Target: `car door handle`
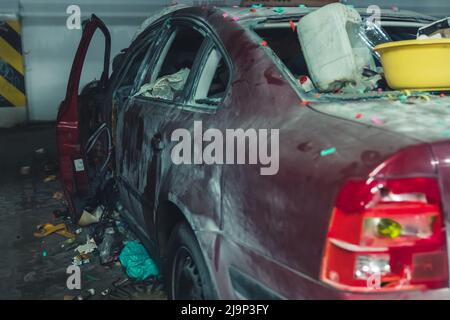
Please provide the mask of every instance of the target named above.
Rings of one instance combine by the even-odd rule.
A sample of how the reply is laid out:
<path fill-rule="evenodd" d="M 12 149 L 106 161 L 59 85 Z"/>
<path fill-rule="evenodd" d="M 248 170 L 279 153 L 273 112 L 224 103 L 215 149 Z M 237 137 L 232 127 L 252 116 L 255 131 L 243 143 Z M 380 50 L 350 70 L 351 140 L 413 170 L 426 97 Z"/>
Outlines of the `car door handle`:
<path fill-rule="evenodd" d="M 164 149 L 164 142 L 162 141 L 162 137 L 160 133 L 156 133 L 152 138 L 151 141 L 151 145 L 153 150 L 156 151 L 160 151 Z"/>

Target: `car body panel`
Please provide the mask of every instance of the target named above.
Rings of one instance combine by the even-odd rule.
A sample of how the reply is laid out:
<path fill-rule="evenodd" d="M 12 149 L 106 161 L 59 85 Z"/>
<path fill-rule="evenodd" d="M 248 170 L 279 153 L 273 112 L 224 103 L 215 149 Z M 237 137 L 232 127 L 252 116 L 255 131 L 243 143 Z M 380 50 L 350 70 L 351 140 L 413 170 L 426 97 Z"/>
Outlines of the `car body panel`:
<path fill-rule="evenodd" d="M 158 207 L 167 203 L 173 204 L 180 210 L 195 233 L 220 298 L 292 298 L 296 299 L 357 298 L 411 298 L 450 297 L 448 289 L 426 292 L 385 293 L 376 295 L 351 293 L 334 289 L 319 281 L 325 240 L 334 202 L 340 188 L 348 178 L 363 178 L 374 172 L 386 175 L 399 175 L 403 173 L 385 171 L 378 166 L 402 150 L 409 157 L 414 157 L 419 149 L 426 152 L 408 174 L 449 176 L 447 142 L 438 143 L 445 125 L 427 130 L 430 125 L 448 113 L 446 107 L 439 108 L 434 101 L 413 106 L 390 102 L 387 98 L 368 101 L 341 101 L 324 97 L 315 99 L 310 106 L 305 105 L 302 90 L 293 85 L 282 66 L 274 60 L 268 49 L 258 44 L 253 33 L 240 20 L 252 22 L 255 17 L 281 17 L 268 8 L 258 9 L 256 14 L 244 9 L 191 8 L 187 7 L 170 13 L 166 18 L 196 21 L 209 24 L 210 34 L 226 52 L 232 62 L 231 85 L 224 101 L 213 113 L 193 111 L 187 104 L 168 103 L 162 104 L 132 96 L 117 110 L 117 128 L 111 120 L 112 131 L 117 133 L 116 140 L 115 173 L 127 215 L 131 217 L 141 236 L 158 246 Z M 175 143 L 171 141 L 171 134 L 175 129 L 184 128 L 194 132 L 194 121 L 201 121 L 204 128 L 229 129 L 280 129 L 279 173 L 272 176 L 261 176 L 259 165 L 173 165 L 171 158 L 171 150 Z M 447 209 L 450 196 L 450 180 L 441 177 Z M 309 12 L 309 8 L 286 8 L 285 14 L 300 15 Z M 388 16 L 412 19 L 410 13 L 389 12 Z M 386 125 L 374 125 L 371 119 L 376 116 L 382 117 Z M 321 157 L 321 151 L 335 147 L 336 153 Z M 225 19 L 224 12 L 239 19 Z M 354 120 L 356 112 L 363 114 L 363 118 Z M 408 108 L 424 108 L 413 113 Z M 426 16 L 417 15 L 423 21 L 428 20 Z M 146 28 L 136 39 L 146 34 Z M 422 124 L 417 116 L 425 118 Z"/>

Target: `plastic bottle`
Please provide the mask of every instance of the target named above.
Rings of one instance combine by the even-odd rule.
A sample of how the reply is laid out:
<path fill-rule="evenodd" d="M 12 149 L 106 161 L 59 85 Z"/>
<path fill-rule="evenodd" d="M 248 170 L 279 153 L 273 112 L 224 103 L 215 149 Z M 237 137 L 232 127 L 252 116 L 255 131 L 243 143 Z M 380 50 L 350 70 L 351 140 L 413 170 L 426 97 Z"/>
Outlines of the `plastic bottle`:
<path fill-rule="evenodd" d="M 103 240 L 100 245 L 99 248 L 100 261 L 102 264 L 110 262 L 111 251 L 114 240 L 115 231 L 112 227 L 108 227 L 105 231 Z"/>
<path fill-rule="evenodd" d="M 364 43 L 369 47 L 378 59 L 380 59 L 379 54 L 373 50 L 375 46 L 392 41 L 390 37 L 380 26 L 375 23 L 366 20 L 363 24 L 362 22 L 359 32 L 359 35 Z"/>

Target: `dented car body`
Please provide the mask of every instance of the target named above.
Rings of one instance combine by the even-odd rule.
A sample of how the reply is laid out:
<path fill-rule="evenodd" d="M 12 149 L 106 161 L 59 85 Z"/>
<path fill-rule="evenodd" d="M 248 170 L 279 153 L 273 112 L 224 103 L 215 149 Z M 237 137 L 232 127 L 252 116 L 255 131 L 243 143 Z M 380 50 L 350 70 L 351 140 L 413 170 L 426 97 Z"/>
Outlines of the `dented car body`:
<path fill-rule="evenodd" d="M 247 9 L 228 9 L 188 7 L 173 11 L 150 23 L 121 54 L 111 76 L 108 75 L 110 40 L 106 27 L 95 15 L 86 24 L 70 75 L 66 98 L 61 105 L 58 117 L 58 143 L 62 181 L 73 217 L 77 220 L 88 200 L 107 189 L 111 180 L 118 195 L 116 208 L 139 234 L 143 242 L 165 271 L 171 298 L 274 299 L 358 299 L 449 298 L 446 226 L 450 223 L 450 141 L 445 135 L 450 111 L 448 98 L 415 96 L 403 105 L 395 92 L 353 95 L 316 94 L 304 92 L 286 66 L 269 46 L 264 46 L 254 28 L 261 24 L 287 23 L 308 13 L 309 8 L 287 8 L 282 15 L 265 8 L 253 14 Z M 201 121 L 204 128 L 215 128 L 223 132 L 229 129 L 279 129 L 279 171 L 272 175 L 260 175 L 260 166 L 246 164 L 174 164 L 170 155 L 175 143 L 171 138 L 172 132 L 183 127 L 193 134 L 195 121 Z M 406 234 L 407 242 L 370 241 L 364 238 L 365 219 L 392 212 L 401 222 L 405 214 L 402 204 L 415 214 L 411 220 L 425 213 L 434 223 L 417 238 Z M 106 51 L 102 78 L 78 92 L 80 75 L 92 35 L 98 29 L 105 35 Z M 186 66 L 190 68 L 182 87 L 168 97 L 147 91 L 146 95 L 138 94 L 143 85 L 154 83 L 161 76 L 173 75 Z M 357 270 L 360 259 L 372 259 L 376 263 L 386 258 L 391 262 L 381 274 L 378 288 L 367 286 L 371 276 L 361 277 Z M 387 21 L 398 27 L 417 27 L 430 21 L 426 17 L 411 13 L 386 12 Z M 215 56 L 217 76 L 209 74 L 209 83 L 217 84 L 217 89 L 204 92 L 203 83 L 207 68 Z M 383 199 L 386 188 L 400 199 L 372 204 L 378 191 Z M 425 194 L 425 200 L 405 201 L 402 195 Z"/>

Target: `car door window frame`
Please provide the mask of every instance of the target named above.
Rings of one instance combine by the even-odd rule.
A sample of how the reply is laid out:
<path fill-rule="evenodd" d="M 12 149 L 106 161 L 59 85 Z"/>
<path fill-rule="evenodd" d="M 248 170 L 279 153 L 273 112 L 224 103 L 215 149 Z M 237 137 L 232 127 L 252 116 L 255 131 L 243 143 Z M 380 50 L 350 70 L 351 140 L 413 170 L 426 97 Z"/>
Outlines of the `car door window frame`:
<path fill-rule="evenodd" d="M 145 36 L 138 38 L 127 50 L 125 61 L 122 66 L 117 73 L 117 76 L 111 81 L 109 90 L 113 96 L 115 92 L 119 89 L 122 82 L 133 64 L 134 60 L 142 51 L 142 50 L 146 50 L 146 52 L 133 81 L 133 84 L 130 93 L 130 97 L 134 94 L 136 90 L 137 84 L 145 70 L 144 66 L 146 65 L 146 62 L 155 50 L 160 39 L 162 32 L 162 24 L 159 20 L 155 25 L 145 31 Z M 143 49 L 142 47 L 148 45 L 148 47 Z"/>
<path fill-rule="evenodd" d="M 192 17 L 180 16 L 169 18 L 166 23 L 161 34 L 161 38 L 169 39 L 164 43 L 156 47 L 152 59 L 146 63 L 147 72 L 143 72 L 141 79 L 138 83 L 134 94 L 136 94 L 141 86 L 145 84 L 145 79 L 149 77 L 149 73 L 151 73 L 150 77 L 151 81 L 154 81 L 160 70 L 159 70 L 165 60 L 167 53 L 170 49 L 176 36 L 177 30 L 179 27 L 184 26 L 195 30 L 203 35 L 204 39 L 195 58 L 184 88 L 178 99 L 170 100 L 152 97 L 139 96 L 135 96 L 135 98 L 153 102 L 164 106 L 185 109 L 191 99 L 192 91 L 192 84 L 197 79 L 200 67 L 204 60 L 205 52 L 208 52 L 211 40 L 208 37 L 210 36 L 209 27 L 206 22 Z M 230 80 L 231 78 L 231 70 L 229 67 L 230 73 Z M 223 54 L 223 48 L 220 53 Z M 216 35 L 215 39 L 219 39 Z M 229 61 L 227 61 L 228 67 L 229 65 Z M 203 110 L 205 109 L 203 105 Z"/>
<path fill-rule="evenodd" d="M 197 70 L 189 89 L 188 99 L 186 102 L 186 110 L 190 110 L 194 112 L 199 112 L 214 113 L 225 105 L 225 101 L 231 93 L 231 87 L 233 72 L 233 65 L 229 56 L 222 43 L 215 34 L 210 34 L 208 37 L 208 42 L 201 56 L 199 63 L 201 67 Z M 213 50 L 217 50 L 220 54 L 227 68 L 229 74 L 223 99 L 219 103 L 215 104 L 197 103 L 195 99 L 196 92 L 208 60 Z"/>

